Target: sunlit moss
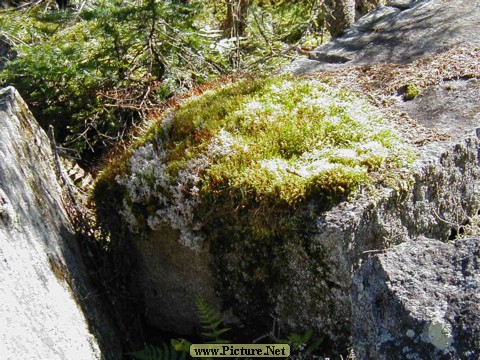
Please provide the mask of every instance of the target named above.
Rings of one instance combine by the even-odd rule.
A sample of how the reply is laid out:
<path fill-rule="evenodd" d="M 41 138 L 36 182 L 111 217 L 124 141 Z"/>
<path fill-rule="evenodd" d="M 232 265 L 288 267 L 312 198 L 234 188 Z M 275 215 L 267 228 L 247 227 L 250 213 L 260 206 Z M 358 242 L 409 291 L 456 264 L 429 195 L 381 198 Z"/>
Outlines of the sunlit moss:
<path fill-rule="evenodd" d="M 144 141 L 137 144 L 141 150 L 138 156 L 132 157 L 126 174 L 120 174 L 118 181 L 125 185 L 130 200 L 133 194 L 136 200 L 127 205 L 131 208 L 148 200 L 150 217 L 149 224 L 157 224 L 167 220 L 175 224 L 174 216 L 189 217 L 177 223 L 184 230 L 191 223 L 190 229 L 200 229 L 212 211 L 223 214 L 232 213 L 230 219 L 242 216 L 252 236 L 263 238 L 282 231 L 285 226 L 294 228 L 292 212 L 314 202 L 317 209 L 324 209 L 356 192 L 360 187 L 373 185 L 392 178 L 388 174 L 396 169 L 405 168 L 413 161 L 413 152 L 395 131 L 370 104 L 357 95 L 334 87 L 320 80 L 279 77 L 267 79 L 246 80 L 211 91 L 185 102 L 174 114 L 147 132 Z M 156 211 L 152 211 L 152 198 L 158 200 Z M 190 207 L 182 206 L 174 201 L 183 201 Z"/>
<path fill-rule="evenodd" d="M 420 91 L 415 85 L 411 84 L 407 84 L 405 87 L 405 91 L 403 96 L 405 100 L 412 100 L 420 94 Z"/>

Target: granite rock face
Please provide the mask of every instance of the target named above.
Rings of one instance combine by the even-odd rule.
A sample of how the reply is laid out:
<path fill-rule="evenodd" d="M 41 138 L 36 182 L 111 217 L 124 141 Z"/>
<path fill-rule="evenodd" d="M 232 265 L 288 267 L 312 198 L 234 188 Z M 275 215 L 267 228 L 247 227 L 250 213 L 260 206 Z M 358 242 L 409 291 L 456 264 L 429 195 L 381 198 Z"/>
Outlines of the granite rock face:
<path fill-rule="evenodd" d="M 148 239 L 141 239 L 134 241 L 134 249 L 141 254 L 137 270 L 136 277 L 143 293 L 143 298 L 147 308 L 146 317 L 150 323 L 164 330 L 180 334 L 191 334 L 200 321 L 195 303 L 198 296 L 213 306 L 219 307 L 220 303 L 215 291 L 215 279 L 210 269 L 211 257 L 207 248 L 195 251 L 180 244 L 178 232 L 165 225 L 162 229 L 150 233 Z"/>
<path fill-rule="evenodd" d="M 371 258 L 355 273 L 352 282 L 352 312 L 353 318 L 352 329 L 355 351 L 358 358 L 365 359 L 478 359 L 480 355 L 480 276 L 480 237 L 470 237 L 450 243 L 445 243 L 425 238 L 406 242 Z"/>
<path fill-rule="evenodd" d="M 309 59 L 297 60 L 288 67 L 290 71 L 298 74 L 302 74 L 352 65 L 367 65 L 383 63 L 393 63 L 404 64 L 427 55 L 439 54 L 455 46 L 465 46 L 480 47 L 480 40 L 478 22 L 480 15 L 480 0 L 455 0 L 449 1 L 433 0 L 387 1 L 387 6 L 381 7 L 358 20 L 343 36 L 333 41 L 320 46 L 311 53 Z"/>
<path fill-rule="evenodd" d="M 467 132 L 476 127 L 480 124 L 480 104 L 478 100 L 480 97 L 480 79 L 476 78 L 466 80 L 449 80 L 425 90 L 421 95 L 410 101 L 399 102 L 397 106 L 400 110 L 406 112 L 411 118 L 416 120 L 420 124 L 431 129 L 436 129 L 446 133 L 453 138 L 461 137 Z"/>
<path fill-rule="evenodd" d="M 271 327 L 271 313 L 286 331 L 304 331 L 310 328 L 326 336 L 331 346 L 340 348 L 348 339 L 350 333 L 351 303 L 349 292 L 353 270 L 370 255 L 422 235 L 446 241 L 456 233 L 457 227 L 480 208 L 480 130 L 468 133 L 458 140 L 433 142 L 420 148 L 418 158 L 414 163 L 408 181 L 399 188 L 381 188 L 357 197 L 354 201 L 343 202 L 326 212 L 320 214 L 300 238 L 279 242 L 257 242 L 231 241 L 228 235 L 205 240 L 210 247 L 196 252 L 179 243 L 179 234 L 168 228 L 150 233 L 147 239 L 134 240 L 140 266 L 135 271 L 144 296 L 148 321 L 154 326 L 167 331 L 188 332 L 198 324 L 194 300 L 197 295 L 207 298 L 212 304 L 219 304 L 248 327 L 259 325 L 266 331 Z"/>
<path fill-rule="evenodd" d="M 456 230 L 454 224 L 460 224 L 480 208 L 480 144 L 480 132 L 471 134 L 458 142 L 432 143 L 422 148 L 422 154 L 414 164 L 411 187 L 406 190 L 385 189 L 374 195 L 369 195 L 341 204 L 317 218 L 316 231 L 311 237 L 310 243 L 302 248 L 290 249 L 291 261 L 284 264 L 283 271 L 287 280 L 283 284 L 283 292 L 279 291 L 275 304 L 275 311 L 278 317 L 293 328 L 313 328 L 323 332 L 336 341 L 344 341 L 350 330 L 350 299 L 348 295 L 352 271 L 369 255 L 421 235 L 446 241 Z M 306 253 L 317 255 L 307 257 Z"/>
<path fill-rule="evenodd" d="M 32 115 L 16 90 L 10 87 L 0 90 L 0 302 L 0 352 L 2 359 L 121 359 L 121 346 L 112 323 L 105 314 L 102 305 L 96 300 L 95 291 L 89 280 L 72 227 L 66 212 L 52 162 L 53 158 L 49 140 Z"/>

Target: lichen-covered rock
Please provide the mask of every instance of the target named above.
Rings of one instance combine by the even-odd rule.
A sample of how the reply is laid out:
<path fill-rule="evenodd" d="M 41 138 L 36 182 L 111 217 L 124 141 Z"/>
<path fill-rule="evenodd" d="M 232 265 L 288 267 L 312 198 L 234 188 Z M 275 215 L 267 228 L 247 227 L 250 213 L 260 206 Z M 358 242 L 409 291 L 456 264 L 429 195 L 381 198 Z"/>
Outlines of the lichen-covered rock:
<path fill-rule="evenodd" d="M 334 73 L 328 86 L 300 79 L 283 84 L 277 78 L 268 81 L 276 87 L 265 97 L 256 95 L 260 82 L 237 82 L 249 91 L 238 94 L 233 87 L 226 87 L 185 103 L 171 116 L 165 118 L 157 130 L 148 132 L 147 141 L 131 152 L 127 161 L 110 169 L 110 174 L 97 183 L 97 204 L 106 218 L 118 212 L 140 239 L 135 239 L 140 265 L 141 284 L 147 309 L 147 321 L 160 328 L 171 329 L 172 313 L 194 314 L 195 306 L 188 291 L 200 291 L 192 279 L 198 277 L 204 295 L 237 317 L 248 330 L 257 331 L 257 335 L 270 331 L 274 321 L 284 332 L 312 330 L 325 336 L 324 346 L 332 351 L 344 348 L 350 336 L 351 304 L 349 293 L 352 273 L 369 255 L 422 235 L 442 240 L 454 237 L 459 225 L 480 208 L 480 131 L 471 131 L 480 125 L 474 111 L 476 86 L 458 96 L 469 95 L 468 122 L 460 130 L 456 121 L 462 108 L 443 110 L 442 122 L 454 127 L 455 136 L 449 141 L 439 136 L 428 137 L 428 145 L 418 145 L 417 161 L 399 166 L 383 167 L 379 175 L 389 174 L 391 181 L 365 183 L 348 181 L 336 171 L 322 177 L 317 175 L 334 163 L 350 166 L 358 172 L 365 163 L 360 157 L 367 138 L 353 135 L 363 121 L 338 126 L 340 119 L 368 119 L 376 112 L 371 108 L 343 102 L 337 107 L 339 91 Z M 344 37 L 315 53 L 322 58 L 312 67 L 299 62 L 300 73 L 327 68 L 334 62 L 337 67 L 387 61 L 404 62 L 426 55 L 440 52 L 458 43 L 465 43 L 480 13 L 474 10 L 465 17 L 465 27 L 458 27 L 455 32 L 442 32 L 449 11 L 458 10 L 458 14 L 469 12 L 460 0 L 450 2 L 430 1 L 390 1 L 391 6 L 372 14 Z M 334 141 L 321 141 L 302 131 L 317 131 L 327 123 L 334 124 L 324 134 L 340 136 Z M 378 147 L 369 154 L 388 154 L 404 146 L 399 136 L 388 146 Z M 436 121 L 437 108 L 433 106 L 426 112 L 414 112 L 416 122 Z M 372 86 L 378 86 L 392 74 L 368 73 L 368 69 L 355 67 L 351 73 L 365 70 L 364 76 L 377 79 Z M 315 97 L 298 89 L 301 83 L 313 84 L 316 92 L 328 88 L 324 95 Z M 280 152 L 266 151 L 267 157 L 258 157 L 254 150 L 264 143 L 280 148 Z M 172 247 L 175 254 L 167 254 L 168 248 L 142 241 L 165 241 L 170 244 L 173 238 L 182 245 Z M 191 329 L 194 325 L 193 316 L 182 317 L 176 328 Z M 418 123 L 404 121 L 399 127 L 417 135 Z M 242 107 L 223 106 L 231 94 Z M 331 108 L 342 109 L 343 115 L 324 118 Z M 474 63 L 465 76 L 478 77 L 478 68 Z M 272 134 L 296 134 L 294 139 L 274 138 Z M 346 193 L 353 188 L 358 191 L 346 201 Z M 460 57 L 448 63 L 454 67 L 462 61 Z M 287 124 L 280 130 L 272 128 L 271 124 Z M 386 127 L 394 127 L 396 120 L 388 119 Z M 164 300 L 158 288 L 169 292 Z M 366 178 L 379 176 L 365 170 Z M 113 240 L 118 227 L 116 223 L 112 228 Z M 425 39 L 429 39 L 431 47 L 424 48 Z M 191 264 L 184 265 L 187 256 L 192 258 Z M 380 164 L 393 164 L 384 157 Z M 389 34 L 395 38 L 390 49 Z M 292 112 L 284 114 L 285 103 Z M 406 39 L 400 37 L 406 25 Z M 446 42 L 438 40 L 441 35 L 447 37 Z M 310 175 L 318 182 L 308 182 Z"/>
<path fill-rule="evenodd" d="M 339 204 L 327 211 L 318 210 L 313 199 L 310 207 L 291 213 L 291 218 L 304 219 L 303 227 L 282 229 L 283 233 L 270 236 L 244 236 L 249 229 L 246 219 L 256 212 L 233 207 L 229 217 L 217 211 L 208 214 L 213 221 L 205 230 L 203 240 L 208 246 L 195 252 L 185 247 L 182 253 L 182 246 L 170 246 L 172 239 L 188 245 L 182 240 L 180 231 L 164 230 L 148 235 L 148 239 L 135 240 L 144 268 L 138 273 L 149 278 L 141 280 L 148 313 L 153 315 L 149 320 L 157 327 L 173 330 L 171 314 L 193 314 L 196 308 L 192 299 L 196 294 L 186 295 L 200 290 L 194 279 L 202 283 L 202 292 L 215 302 L 221 302 L 225 309 L 233 309 L 233 314 L 251 329 L 266 331 L 271 327 L 272 314 L 285 331 L 304 331 L 311 328 L 326 336 L 334 346 L 344 343 L 349 336 L 351 308 L 349 294 L 351 275 L 354 268 L 372 252 L 380 251 L 415 236 L 424 235 L 445 240 L 451 235 L 453 224 L 459 224 L 480 207 L 479 187 L 480 173 L 478 149 L 480 142 L 476 131 L 455 142 L 433 142 L 420 148 L 418 158 L 393 187 L 381 187 L 358 194 L 356 198 Z M 166 165 L 152 157 L 159 148 L 152 150 L 145 155 L 146 148 L 141 148 L 131 164 L 143 172 L 153 170 L 143 178 L 130 176 L 116 177 L 121 184 L 135 184 L 127 198 L 131 201 L 142 194 L 158 191 L 159 187 L 148 187 L 147 181 L 161 181 L 157 176 Z M 268 216 L 254 217 L 267 227 L 282 215 L 280 207 Z M 192 193 L 180 188 L 178 210 L 189 211 L 191 203 L 182 204 Z M 192 316 L 180 317 L 174 328 L 191 329 L 194 325 Z M 135 205 L 138 213 L 125 213 L 137 221 L 140 215 L 149 213 L 139 211 L 138 204 L 153 207 L 152 196 Z M 163 241 L 165 245 L 153 244 L 148 242 Z M 191 256 L 190 263 L 185 266 L 185 260 Z M 121 204 L 126 199 L 118 198 Z M 169 207 L 176 212 L 178 207 Z M 175 183 L 168 184 L 176 189 Z"/>
<path fill-rule="evenodd" d="M 52 162 L 53 158 L 48 138 L 30 113 L 17 91 L 11 87 L 0 90 L 0 300 L 0 352 L 2 359 L 47 359 L 51 360 L 78 359 L 121 359 L 121 349 L 114 328 L 102 308 L 89 281 L 74 234 L 63 203 L 61 190 L 56 178 Z"/>
<path fill-rule="evenodd" d="M 369 259 L 356 272 L 352 281 L 352 333 L 356 356 L 361 359 L 478 359 L 480 355 L 480 310 L 478 306 L 480 302 L 480 237 L 468 237 L 449 244 L 424 238 L 413 241 L 408 241 Z"/>

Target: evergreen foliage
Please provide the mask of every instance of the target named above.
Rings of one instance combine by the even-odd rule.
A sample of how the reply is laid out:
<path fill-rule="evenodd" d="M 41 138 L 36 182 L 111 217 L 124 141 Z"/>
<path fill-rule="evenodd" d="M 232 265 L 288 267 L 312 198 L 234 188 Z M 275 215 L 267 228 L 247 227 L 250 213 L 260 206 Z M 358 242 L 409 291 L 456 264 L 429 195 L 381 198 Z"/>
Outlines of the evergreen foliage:
<path fill-rule="evenodd" d="M 85 161 L 90 160 L 124 137 L 130 127 L 144 120 L 152 110 L 163 104 L 166 98 L 221 75 L 236 71 L 270 71 L 283 63 L 279 59 L 291 57 L 301 44 L 317 45 L 323 35 L 325 8 L 316 0 L 279 1 L 249 0 L 243 25 L 244 35 L 231 38 L 233 33 L 219 33 L 227 15 L 226 5 L 215 1 L 104 0 L 72 2 L 68 9 L 60 12 L 54 3 L 28 2 L 17 8 L 0 12 L 0 38 L 11 47 L 17 58 L 9 60 L 0 74 L 0 85 L 14 84 L 25 99 L 42 126 L 54 125 L 58 139 L 64 146 L 75 150 Z"/>
<path fill-rule="evenodd" d="M 0 77 L 1 84 L 14 84 L 31 106 L 35 115 L 44 126 L 53 124 L 60 139 L 68 146 L 74 145 L 81 154 L 88 149 L 92 152 L 110 146 L 121 137 L 132 124 L 141 120 L 152 107 L 157 106 L 176 90 L 191 86 L 222 72 L 221 62 L 214 64 L 202 51 L 208 49 L 200 37 L 196 36 L 191 24 L 196 8 L 171 1 L 126 2 L 105 0 L 85 7 L 81 11 L 45 12 L 41 6 L 33 6 L 26 9 L 0 13 L 0 32 L 13 45 L 17 55 L 16 59 L 7 63 Z"/>

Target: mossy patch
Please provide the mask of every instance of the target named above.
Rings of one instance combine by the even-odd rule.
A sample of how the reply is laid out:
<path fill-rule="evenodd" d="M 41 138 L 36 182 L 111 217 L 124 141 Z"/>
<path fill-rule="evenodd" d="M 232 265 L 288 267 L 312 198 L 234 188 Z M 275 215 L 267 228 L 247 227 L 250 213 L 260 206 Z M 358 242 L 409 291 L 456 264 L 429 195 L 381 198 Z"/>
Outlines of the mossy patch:
<path fill-rule="evenodd" d="M 300 210 L 315 211 L 323 210 L 360 189 L 395 177 L 395 169 L 407 167 L 413 160 L 413 152 L 395 131 L 368 102 L 353 93 L 339 89 L 321 80 L 286 77 L 266 79 L 248 79 L 207 92 L 200 96 L 189 100 L 147 132 L 129 159 L 126 167 L 117 165 L 115 169 L 126 169 L 117 175 L 116 180 L 125 190 L 123 214 L 133 229 L 144 229 L 144 224 L 139 224 L 137 219 L 142 218 L 152 230 L 166 222 L 181 232 L 182 242 L 193 247 L 213 222 L 219 226 L 225 225 L 256 239 L 269 238 L 302 226 L 298 224 Z"/>
<path fill-rule="evenodd" d="M 413 84 L 408 84 L 403 87 L 402 86 L 403 94 L 403 98 L 407 101 L 412 100 L 419 95 L 420 95 L 420 91 L 418 87 L 417 87 Z"/>

